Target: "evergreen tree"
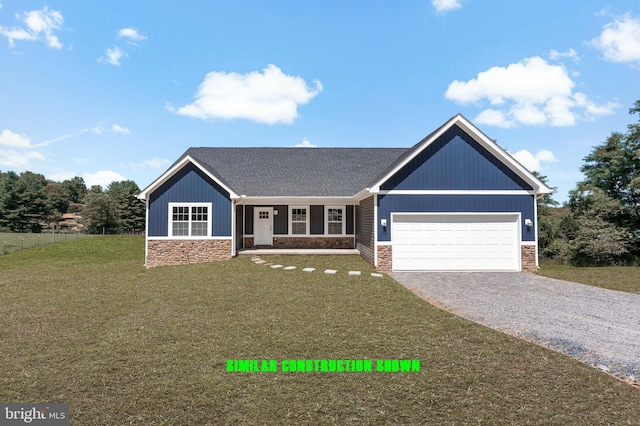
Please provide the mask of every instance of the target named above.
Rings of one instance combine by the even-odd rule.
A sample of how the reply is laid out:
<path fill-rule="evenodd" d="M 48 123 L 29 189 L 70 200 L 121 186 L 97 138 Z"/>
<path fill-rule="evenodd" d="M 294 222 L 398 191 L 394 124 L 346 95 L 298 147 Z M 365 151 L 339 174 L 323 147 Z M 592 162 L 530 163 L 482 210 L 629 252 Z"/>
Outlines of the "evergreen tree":
<path fill-rule="evenodd" d="M 108 194 L 101 192 L 90 191 L 86 197 L 86 204 L 82 212 L 83 219 L 87 232 L 94 234 L 107 233 L 112 233 L 116 231 L 118 224 L 115 209 Z"/>
<path fill-rule="evenodd" d="M 557 236 L 559 225 L 558 221 L 555 217 L 551 215 L 551 208 L 557 206 L 558 202 L 553 199 L 551 194 L 545 194 L 544 196 L 536 200 L 537 206 L 538 239 L 538 248 L 540 253 L 544 255 L 547 248 L 554 240 Z M 544 183 L 548 185 L 548 181 L 547 177 L 542 175 L 537 172 L 533 172 L 534 175 Z M 558 188 L 552 187 L 554 192 Z"/>
<path fill-rule="evenodd" d="M 15 172 L 10 171 L 3 174 L 0 184 L 0 226 L 5 227 L 12 231 L 20 227 L 16 221 L 18 221 L 20 217 L 19 211 L 20 207 L 20 201 L 18 195 L 15 191 L 19 177 Z"/>
<path fill-rule="evenodd" d="M 62 214 L 67 212 L 70 202 L 68 192 L 62 183 L 52 181 L 48 181 L 44 189 L 52 215 L 52 219 L 60 218 Z"/>
<path fill-rule="evenodd" d="M 65 189 L 67 193 L 69 203 L 79 204 L 84 202 L 85 197 L 87 193 L 86 183 L 82 177 L 74 177 L 74 178 L 63 181 L 62 185 Z"/>
<path fill-rule="evenodd" d="M 601 144 L 595 147 L 589 155 L 584 158 L 585 163 L 581 169 L 586 178 L 577 184 L 576 189 L 570 191 L 569 205 L 578 225 L 574 242 L 575 254 L 584 264 L 589 258 L 596 264 L 620 262 L 628 251 L 634 258 L 640 256 L 640 239 L 637 234 L 640 229 L 640 124 L 628 125 L 627 133 L 614 132 Z M 629 110 L 631 114 L 640 114 L 640 101 L 636 101 L 635 106 Z M 596 226 L 602 231 L 596 234 L 591 228 Z M 600 247 L 602 255 L 597 255 L 599 251 L 593 247 Z"/>
<path fill-rule="evenodd" d="M 2 216 L 1 221 L 3 226 L 7 226 L 12 232 L 40 232 L 43 224 L 49 216 L 51 211 L 44 188 L 46 185 L 46 180 L 43 175 L 37 174 L 30 172 L 22 172 L 19 177 L 14 172 L 9 172 L 4 177 L 2 181 L 2 188 L 0 191 L 0 211 L 2 211 Z"/>
<path fill-rule="evenodd" d="M 108 194 L 115 211 L 118 222 L 118 226 L 121 232 L 128 232 L 132 230 L 143 230 L 145 226 L 145 204 L 135 197 L 141 192 L 138 186 L 134 181 L 126 180 L 128 181 L 112 182 L 107 189 L 106 193 Z"/>

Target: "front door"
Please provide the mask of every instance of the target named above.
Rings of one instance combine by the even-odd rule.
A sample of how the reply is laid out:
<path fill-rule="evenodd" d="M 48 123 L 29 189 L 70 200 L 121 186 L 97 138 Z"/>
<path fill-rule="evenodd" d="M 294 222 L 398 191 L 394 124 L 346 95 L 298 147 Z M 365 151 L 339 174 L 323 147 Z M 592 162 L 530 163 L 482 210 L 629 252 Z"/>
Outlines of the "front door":
<path fill-rule="evenodd" d="M 273 207 L 255 207 L 254 212 L 254 245 L 258 246 L 263 245 L 272 246 L 273 228 Z"/>

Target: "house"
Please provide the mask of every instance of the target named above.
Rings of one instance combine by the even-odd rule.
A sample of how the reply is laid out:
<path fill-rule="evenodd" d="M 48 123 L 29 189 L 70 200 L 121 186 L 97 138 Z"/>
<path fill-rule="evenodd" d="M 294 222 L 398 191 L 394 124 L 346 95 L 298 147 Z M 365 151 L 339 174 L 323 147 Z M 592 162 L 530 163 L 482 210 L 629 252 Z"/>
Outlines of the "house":
<path fill-rule="evenodd" d="M 535 272 L 537 268 L 537 220 L 536 199 L 552 191 L 464 117 L 456 115 L 413 147 L 407 148 L 190 148 L 163 174 L 137 196 L 146 203 L 146 267 L 226 260 L 249 248 L 310 248 L 355 249 L 380 271 L 423 270 L 494 270 Z"/>

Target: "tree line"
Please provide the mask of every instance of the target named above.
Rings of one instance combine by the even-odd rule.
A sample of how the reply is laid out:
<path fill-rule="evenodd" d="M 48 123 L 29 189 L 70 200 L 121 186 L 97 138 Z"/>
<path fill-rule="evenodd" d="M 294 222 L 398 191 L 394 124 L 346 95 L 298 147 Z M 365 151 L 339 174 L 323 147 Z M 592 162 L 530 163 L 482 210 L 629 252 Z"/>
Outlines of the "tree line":
<path fill-rule="evenodd" d="M 603 142 L 595 147 L 585 158 L 581 171 L 585 176 L 569 194 L 569 200 L 561 208 L 549 195 L 538 201 L 539 251 L 544 261 L 582 266 L 629 265 L 640 265 L 640 119 L 638 123 L 628 125 L 626 132 L 614 132 Z M 640 115 L 640 99 L 629 111 L 631 115 Z"/>
<path fill-rule="evenodd" d="M 85 231 L 89 233 L 127 233 L 133 231 L 141 231 L 145 229 L 145 205 L 135 197 L 141 191 L 136 183 L 129 180 L 111 183 L 104 191 L 98 184 L 87 188 L 83 178 L 77 177 L 59 182 L 46 179 L 43 175 L 28 171 L 18 174 L 12 171 L 0 172 L 0 230 L 15 232 L 41 232 L 46 228 L 56 229 L 64 213 L 77 213 L 81 215 Z"/>

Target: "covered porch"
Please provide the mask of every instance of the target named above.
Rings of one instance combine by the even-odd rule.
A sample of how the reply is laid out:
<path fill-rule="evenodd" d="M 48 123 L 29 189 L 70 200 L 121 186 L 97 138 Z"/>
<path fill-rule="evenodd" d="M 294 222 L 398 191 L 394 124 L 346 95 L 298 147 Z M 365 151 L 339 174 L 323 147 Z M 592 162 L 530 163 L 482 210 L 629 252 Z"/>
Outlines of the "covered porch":
<path fill-rule="evenodd" d="M 242 256 L 279 255 L 360 255 L 360 251 L 356 249 L 289 249 L 267 248 L 250 248 L 248 249 L 242 249 L 238 250 L 237 255 Z"/>

